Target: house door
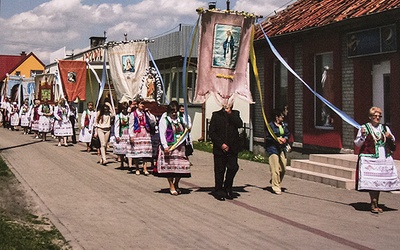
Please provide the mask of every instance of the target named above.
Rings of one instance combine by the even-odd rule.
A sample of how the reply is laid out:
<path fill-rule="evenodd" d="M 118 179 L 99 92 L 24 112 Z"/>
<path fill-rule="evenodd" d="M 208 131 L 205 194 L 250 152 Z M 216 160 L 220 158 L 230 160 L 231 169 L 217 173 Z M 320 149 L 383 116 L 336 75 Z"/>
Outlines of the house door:
<path fill-rule="evenodd" d="M 373 106 L 382 107 L 383 111 L 381 122 L 386 123 L 390 125 L 390 107 L 389 103 L 390 83 L 390 61 L 383 61 L 378 64 L 373 65 L 372 73 L 373 87 Z"/>

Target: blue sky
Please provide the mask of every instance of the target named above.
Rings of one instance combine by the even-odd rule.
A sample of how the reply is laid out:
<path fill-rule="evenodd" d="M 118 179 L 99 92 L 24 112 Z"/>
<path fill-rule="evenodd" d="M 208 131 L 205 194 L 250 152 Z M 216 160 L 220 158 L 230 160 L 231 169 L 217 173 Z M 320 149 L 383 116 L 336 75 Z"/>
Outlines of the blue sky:
<path fill-rule="evenodd" d="M 128 39 L 141 39 L 145 37 L 151 38 L 172 30 L 180 24 L 194 25 L 198 17 L 195 10 L 199 7 L 207 8 L 209 1 L 193 0 L 103 0 L 98 1 L 90 0 L 0 0 L 0 29 L 3 33 L 0 37 L 0 54 L 17 55 L 22 51 L 34 52 L 45 64 L 49 63 L 50 53 L 59 49 L 65 47 L 68 53 L 72 51 L 77 52 L 84 50 L 89 46 L 89 36 L 103 36 L 103 32 L 106 31 L 108 40 L 118 41 L 124 39 L 123 33 L 128 33 Z M 259 15 L 268 16 L 275 10 L 279 10 L 293 1 L 271 0 L 230 0 L 231 9 L 249 12 Z M 217 0 L 217 8 L 226 10 L 226 1 Z"/>

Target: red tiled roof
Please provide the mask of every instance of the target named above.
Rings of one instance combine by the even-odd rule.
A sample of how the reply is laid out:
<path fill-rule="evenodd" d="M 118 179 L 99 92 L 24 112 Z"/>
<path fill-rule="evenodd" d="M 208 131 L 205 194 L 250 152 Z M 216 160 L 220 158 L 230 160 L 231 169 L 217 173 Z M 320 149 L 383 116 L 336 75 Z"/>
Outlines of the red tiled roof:
<path fill-rule="evenodd" d="M 6 74 L 12 72 L 18 67 L 26 60 L 30 57 L 32 56 L 41 64 L 42 64 L 44 68 L 45 66 L 38 57 L 37 59 L 36 55 L 32 52 L 28 54 L 22 54 L 18 56 L 14 55 L 0 55 L 0 82 L 4 80 L 6 78 Z"/>
<path fill-rule="evenodd" d="M 355 18 L 399 8 L 400 8 L 400 0 L 298 0 L 298 1 L 289 6 L 284 10 L 269 18 L 262 23 L 263 28 L 268 36 L 274 36 L 299 31 L 305 30 L 310 28 L 319 27 L 338 22 L 348 19 Z M 263 38 L 263 34 L 258 25 L 255 35 L 255 40 Z"/>
<path fill-rule="evenodd" d="M 23 57 L 20 55 L 17 56 L 13 55 L 0 55 L 0 81 L 2 81 L 6 76 L 6 74 L 11 72 L 15 67 L 19 65 L 21 61 L 25 59 L 25 57 Z"/>

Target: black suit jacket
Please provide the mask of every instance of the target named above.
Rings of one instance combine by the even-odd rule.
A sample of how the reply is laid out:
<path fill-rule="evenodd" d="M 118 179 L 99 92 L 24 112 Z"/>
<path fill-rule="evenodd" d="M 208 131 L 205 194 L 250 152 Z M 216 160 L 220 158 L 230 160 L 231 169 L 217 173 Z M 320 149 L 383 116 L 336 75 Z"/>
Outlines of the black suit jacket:
<path fill-rule="evenodd" d="M 239 140 L 239 134 L 238 129 L 243 126 L 243 122 L 240 116 L 240 112 L 236 110 L 232 110 L 232 114 L 227 114 L 222 108 L 221 110 L 213 112 L 210 123 L 209 130 L 209 134 L 213 144 L 213 153 L 217 155 L 232 154 L 236 155 L 240 152 L 241 148 Z M 229 150 L 226 154 L 221 148 L 222 144 L 225 144 L 229 146 Z"/>

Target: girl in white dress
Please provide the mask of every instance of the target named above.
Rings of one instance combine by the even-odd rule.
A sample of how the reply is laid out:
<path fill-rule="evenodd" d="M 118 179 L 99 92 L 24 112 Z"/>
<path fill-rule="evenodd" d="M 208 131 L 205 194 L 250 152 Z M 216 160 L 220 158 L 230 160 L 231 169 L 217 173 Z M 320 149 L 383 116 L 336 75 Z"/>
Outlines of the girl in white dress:
<path fill-rule="evenodd" d="M 16 130 L 18 125 L 19 125 L 19 110 L 18 105 L 15 101 L 10 108 L 10 122 L 11 128 L 12 130 Z"/>
<path fill-rule="evenodd" d="M 68 145 L 67 141 L 67 137 L 73 135 L 73 130 L 72 125 L 69 119 L 70 113 L 71 112 L 69 107 L 66 103 L 65 99 L 61 99 L 55 107 L 54 112 L 54 116 L 55 120 L 54 125 L 54 135 L 58 137 L 58 146 L 61 146 L 62 139 L 64 144 L 67 148 Z"/>
<path fill-rule="evenodd" d="M 52 126 L 51 122 L 51 118 L 53 114 L 53 110 L 49 103 L 47 99 L 45 99 L 43 104 L 40 105 L 38 109 L 39 119 L 38 131 L 42 136 L 42 141 L 46 141 L 46 139 L 47 133 L 51 131 Z"/>
<path fill-rule="evenodd" d="M 90 152 L 92 149 L 90 145 L 91 140 L 92 136 L 93 126 L 93 119 L 92 119 L 95 115 L 94 107 L 93 102 L 88 102 L 87 105 L 87 109 L 82 113 L 81 120 L 81 128 L 79 136 L 79 141 L 82 142 L 86 143 L 87 148 L 87 152 Z"/>
<path fill-rule="evenodd" d="M 28 134 L 29 130 L 30 120 L 30 112 L 29 114 L 30 108 L 28 104 L 28 99 L 25 99 L 23 104 L 21 107 L 19 115 L 20 115 L 20 126 L 21 126 L 23 130 L 23 134 Z"/>

